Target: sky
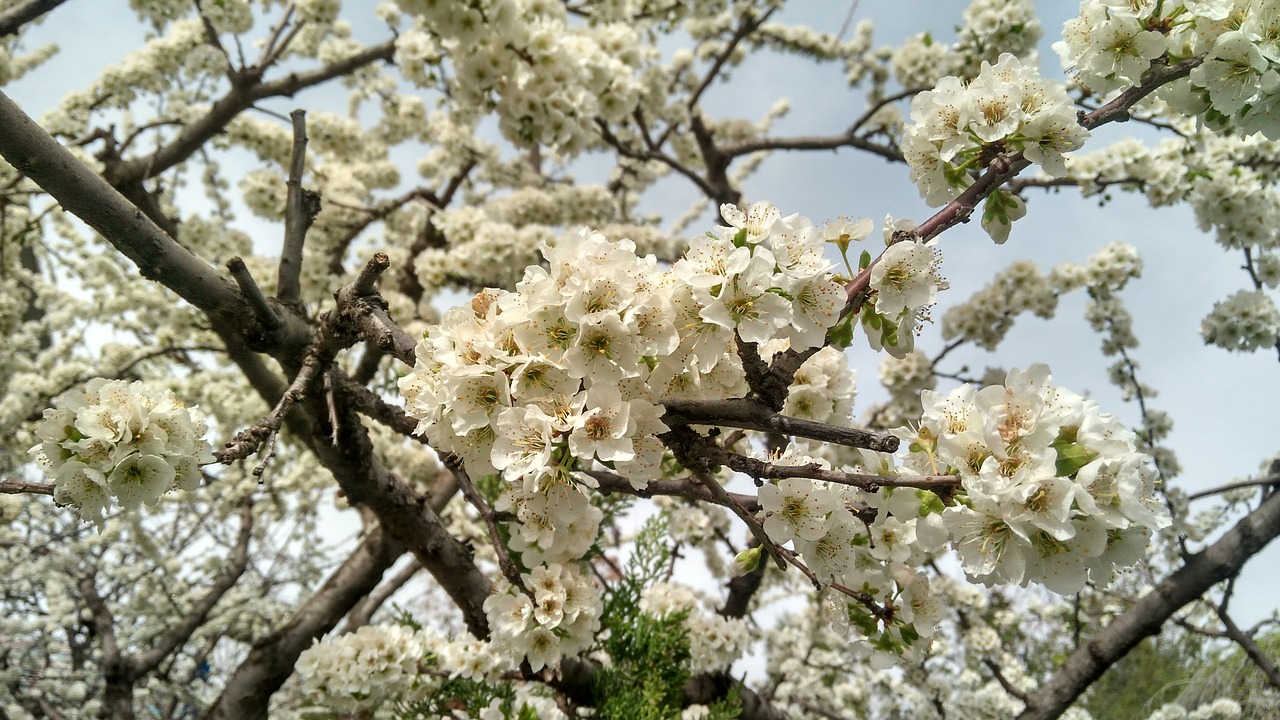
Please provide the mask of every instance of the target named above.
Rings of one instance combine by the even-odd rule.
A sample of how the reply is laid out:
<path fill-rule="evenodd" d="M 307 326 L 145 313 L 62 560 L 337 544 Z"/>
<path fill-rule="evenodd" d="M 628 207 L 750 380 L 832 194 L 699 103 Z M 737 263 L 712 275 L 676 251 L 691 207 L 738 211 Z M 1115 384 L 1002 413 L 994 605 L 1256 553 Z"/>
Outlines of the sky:
<path fill-rule="evenodd" d="M 1190 493 L 1256 474 L 1259 465 L 1277 451 L 1275 401 L 1280 395 L 1280 371 L 1274 351 L 1240 355 L 1202 344 L 1199 323 L 1215 302 L 1246 286 L 1239 256 L 1226 254 L 1197 226 L 1189 207 L 1151 210 L 1140 196 L 1118 195 L 1106 208 L 1067 191 L 1055 194 L 1029 193 L 1027 218 L 1017 221 L 1007 244 L 997 247 L 975 223 L 953 229 L 942 236 L 943 270 L 952 287 L 941 296 L 934 318 L 987 283 L 994 270 L 1027 258 L 1047 270 L 1063 260 L 1082 262 L 1104 245 L 1120 240 L 1138 247 L 1145 261 L 1144 275 L 1123 292 L 1141 345 L 1133 354 L 1141 365 L 1140 380 L 1161 391 L 1151 404 L 1170 413 L 1176 425 L 1167 444 L 1175 449 L 1185 471 L 1175 482 Z M 769 199 L 786 214 L 797 212 L 820 223 L 841 215 L 872 218 L 878 225 L 886 214 L 922 221 L 931 213 L 907 178 L 906 167 L 847 151 L 776 154 L 744 186 L 747 201 Z M 713 87 L 707 104 L 714 115 L 759 118 L 779 96 L 789 97 L 794 109 L 774 127 L 776 135 L 841 132 L 864 109 L 860 92 L 847 90 L 838 67 L 818 68 L 798 58 L 772 55 L 754 57 L 732 73 L 732 83 Z M 85 86 L 99 69 L 115 62 L 140 43 L 144 32 L 122 0 L 76 0 L 55 11 L 51 19 L 27 35 L 27 48 L 56 41 L 62 52 L 33 74 L 3 89 L 34 116 L 53 105 L 65 92 Z M 1103 408 L 1136 425 L 1139 410 L 1108 383 L 1099 341 L 1083 319 L 1085 298 L 1078 292 L 1061 300 L 1056 319 L 1021 318 L 997 354 L 974 349 L 955 353 L 943 368 L 953 372 L 965 363 L 977 374 L 987 365 L 1009 368 L 1045 361 L 1053 369 L 1055 382 L 1095 397 Z M 855 4 L 854 19 L 874 21 L 877 45 L 893 43 L 925 29 L 944 42 L 951 39 L 966 3 L 956 0 L 862 0 Z M 1278 608 L 1265 568 L 1280 561 L 1280 547 L 1272 547 L 1247 565 L 1233 605 L 1242 624 L 1251 624 Z M 1039 52 L 1046 76 L 1062 77 L 1060 62 L 1049 46 L 1078 7 L 1071 3 L 1040 0 L 1038 6 L 1045 33 Z M 794 2 L 782 17 L 834 33 L 850 11 L 849 1 Z M 665 181 L 644 206 L 675 218 L 687 208 L 695 189 L 680 179 Z M 879 358 L 855 345 L 850 357 L 861 378 L 859 405 L 864 408 L 884 397 L 875 380 Z M 274 103 L 273 108 L 344 109 L 346 92 L 337 86 Z M 1086 151 L 1131 132 L 1150 140 L 1156 136 L 1131 125 L 1098 131 Z M 352 16 L 358 37 L 372 42 L 386 36 L 376 20 Z M 937 327 L 923 335 L 918 345 L 933 352 L 942 345 Z M 246 220 L 246 229 L 276 229 Z M 233 178 L 240 170 L 232 162 L 226 167 Z"/>

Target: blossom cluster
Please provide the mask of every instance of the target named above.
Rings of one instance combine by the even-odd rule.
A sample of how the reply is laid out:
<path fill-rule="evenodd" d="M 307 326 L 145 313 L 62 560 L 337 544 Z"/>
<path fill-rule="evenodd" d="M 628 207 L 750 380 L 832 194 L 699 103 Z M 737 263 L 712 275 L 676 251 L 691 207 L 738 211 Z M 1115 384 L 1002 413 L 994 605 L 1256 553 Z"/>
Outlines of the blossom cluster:
<path fill-rule="evenodd" d="M 475 478 L 497 473 L 531 494 L 563 481 L 591 484 L 589 476 L 574 472 L 592 460 L 609 465 L 641 488 L 655 472 L 664 450 L 656 435 L 666 431 L 658 403 L 665 398 L 716 398 L 744 394 L 746 385 L 734 340 L 763 344 L 777 338 L 800 350 L 821 345 L 844 305 L 845 293 L 823 255 L 824 237 L 805 217 L 783 216 L 769 203 L 756 203 L 746 213 L 728 204 L 721 211 L 731 225 L 692 241 L 685 256 L 664 272 L 654 256 L 637 257 L 634 244 L 585 230 L 567 235 L 542 251 L 549 266 L 530 266 L 515 291 L 485 290 L 467 307 L 454 308 L 418 342 L 415 370 L 399 381 L 410 414 L 420 421 L 418 428 L 438 450 L 457 453 Z"/>
<path fill-rule="evenodd" d="M 942 608 L 932 598 L 927 577 L 912 569 L 944 550 L 949 536 L 937 507 L 927 508 L 922 495 L 913 489 L 885 489 L 869 492 L 800 477 L 790 477 L 763 486 L 759 492 L 762 526 L 771 541 L 781 546 L 790 543 L 814 580 L 821 585 L 855 590 L 895 610 L 890 616 L 872 617 L 860 604 L 851 604 L 842 593 L 828 593 L 822 610 L 827 623 L 843 637 L 857 636 L 870 642 L 856 647 L 874 651 L 885 665 L 917 652 L 916 638 L 932 636 Z M 868 452 L 856 465 L 856 471 L 880 474 L 895 474 L 889 456 Z M 814 465 L 828 470 L 828 462 L 802 454 L 796 445 L 771 462 L 776 466 Z"/>
<path fill-rule="evenodd" d="M 399 702 L 428 700 L 443 688 L 445 680 L 461 678 L 480 683 L 500 683 L 504 673 L 515 669 L 515 665 L 486 642 L 466 636 L 448 640 L 428 629 L 415 630 L 403 625 L 368 625 L 351 632 L 319 639 L 299 656 L 295 666 L 300 683 L 300 694 L 312 705 L 342 714 L 364 717 L 391 717 L 386 712 Z M 482 720 L 531 717 L 553 720 L 564 717 L 549 699 L 527 692 L 532 689 L 517 683 L 513 699 L 497 698 L 477 714 Z M 446 702 L 455 702 L 456 698 L 449 696 Z"/>
<path fill-rule="evenodd" d="M 518 0 L 487 0 L 471 3 L 447 3 L 400 0 L 399 5 L 416 19 L 415 26 L 397 41 L 397 57 L 408 65 L 407 77 L 424 84 L 434 78 L 430 66 L 439 64 L 444 55 L 451 61 L 456 79 L 453 90 L 468 105 L 493 108 L 506 138 L 521 144 L 546 146 L 562 152 L 574 152 L 589 143 L 593 118 L 615 121 L 625 117 L 638 103 L 643 90 L 638 69 L 651 51 L 642 43 L 639 33 L 626 22 L 582 26 L 572 22 L 561 4 Z"/>
<path fill-rule="evenodd" d="M 690 647 L 690 671 L 695 674 L 726 671 L 750 646 L 752 638 L 745 621 L 739 618 L 728 618 L 704 610 L 692 592 L 686 587 L 671 583 L 659 582 L 651 585 L 643 591 L 639 606 L 642 612 L 660 619 L 678 612 L 686 612 L 684 623 Z"/>
<path fill-rule="evenodd" d="M 918 428 L 911 433 L 912 442 L 904 466 L 924 474 L 958 474 L 964 489 L 963 500 L 943 511 L 943 518 L 967 575 L 980 582 L 1039 583 L 1061 594 L 1078 592 L 1089 578 L 1105 584 L 1114 568 L 1130 565 L 1142 557 L 1151 531 L 1170 525 L 1169 513 L 1155 495 L 1155 473 L 1145 456 L 1136 450 L 1136 436 L 1113 416 L 1099 412 L 1095 402 L 1052 384 L 1048 368 L 1039 363 L 1023 371 L 1011 370 L 1004 384 L 977 389 L 966 384 L 945 395 L 927 390 L 922 395 L 924 411 Z"/>
<path fill-rule="evenodd" d="M 296 664 L 302 694 L 317 703 L 343 714 L 353 714 L 399 700 L 414 688 L 419 674 L 419 666 L 435 643 L 433 637 L 400 625 L 366 625 L 353 632 L 320 640 L 301 653 Z"/>
<path fill-rule="evenodd" d="M 509 548 L 520 554 L 523 564 L 528 567 L 551 563 L 564 563 L 584 557 L 596 539 L 603 512 L 591 503 L 587 496 L 573 484 L 555 483 L 538 492 L 526 492 L 523 488 L 512 487 L 500 496 L 495 506 L 496 510 L 512 512 L 516 518 L 516 522 L 508 524 L 510 531 Z"/>
<path fill-rule="evenodd" d="M 947 74 L 968 77 L 978 74 L 981 62 L 994 61 L 999 53 L 1006 52 L 1023 59 L 1031 57 L 1042 34 L 1042 30 L 1033 0 L 974 0 L 965 8 L 962 25 L 957 30 L 957 42 L 951 46 L 928 33 L 922 33 L 905 39 L 900 46 L 892 50 L 890 64 L 896 80 L 906 89 L 931 87 Z"/>
<path fill-rule="evenodd" d="M 43 442 L 32 449 L 40 466 L 53 478 L 55 502 L 75 507 L 82 517 L 101 524 L 113 499 L 126 509 L 135 510 L 144 502 L 152 506 L 170 489 L 195 490 L 202 480 L 199 465 L 214 462 L 208 442 L 203 437 L 207 429 L 199 408 L 186 407 L 168 391 L 159 391 L 140 382 L 95 378 L 45 411 L 34 432 Z"/>
<path fill-rule="evenodd" d="M 1084 87 L 1104 97 L 1137 83 L 1159 58 L 1174 60 L 1203 55 L 1203 61 L 1186 76 L 1161 88 L 1158 96 L 1180 112 L 1205 119 L 1214 128 L 1231 128 L 1247 134 L 1260 132 L 1272 139 L 1280 137 L 1280 25 L 1280 4 L 1272 0 L 1207 0 L 1120 2 L 1104 0 L 1085 0 L 1078 17 L 1065 23 L 1062 40 L 1053 47 Z"/>
<path fill-rule="evenodd" d="M 485 601 L 484 608 L 492 631 L 491 648 L 504 657 L 527 660 L 534 671 L 557 665 L 563 657 L 575 655 L 591 645 L 600 626 L 602 605 L 599 591 L 590 577 L 573 565 L 554 564 L 538 566 L 521 578 L 528 590 L 527 594 L 508 584 L 500 588 Z"/>
<path fill-rule="evenodd" d="M 911 169 L 910 176 L 926 202 L 937 207 L 950 201 L 972 182 L 972 178 L 999 158 L 1019 153 L 1057 177 L 1065 174 L 1064 153 L 1080 148 L 1089 133 L 1078 123 L 1075 109 L 1062 84 L 1042 78 L 1034 66 L 1026 65 L 1013 54 L 1004 53 L 995 64 L 983 62 L 977 76 L 968 82 L 952 75 L 942 78 L 934 89 L 919 94 L 912 100 L 911 123 L 904 131 L 902 150 Z M 1026 213 L 1024 204 L 1014 196 L 1002 190 L 989 196 L 984 206 L 983 226 L 997 243 L 1006 240 L 1011 222 Z"/>
<path fill-rule="evenodd" d="M 856 395 L 856 370 L 850 366 L 844 353 L 831 345 L 819 350 L 803 363 L 793 377 L 782 411 L 787 416 L 842 426 L 849 424 Z M 774 340 L 760 348 L 761 357 L 767 362 L 771 361 L 776 353 L 789 347 L 785 340 Z"/>
<path fill-rule="evenodd" d="M 1201 333 L 1206 343 L 1237 351 L 1252 351 L 1257 349 L 1274 347 L 1280 339 L 1280 311 L 1270 297 L 1262 290 L 1240 290 L 1222 302 L 1216 302 L 1210 312 L 1201 322 Z"/>

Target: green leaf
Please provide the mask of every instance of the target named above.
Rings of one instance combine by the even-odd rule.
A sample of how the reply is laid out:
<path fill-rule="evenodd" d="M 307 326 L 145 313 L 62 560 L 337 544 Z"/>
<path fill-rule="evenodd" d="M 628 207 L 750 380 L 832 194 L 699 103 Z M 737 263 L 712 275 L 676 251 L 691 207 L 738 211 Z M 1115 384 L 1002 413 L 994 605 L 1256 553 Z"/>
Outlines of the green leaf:
<path fill-rule="evenodd" d="M 851 346 L 854 334 L 853 323 L 853 316 L 852 313 L 841 320 L 827 332 L 830 340 L 830 344 L 838 349 L 845 349 Z"/>
<path fill-rule="evenodd" d="M 1052 446 L 1057 452 L 1056 471 L 1059 476 L 1073 478 L 1081 468 L 1088 464 L 1098 457 L 1098 453 L 1090 450 L 1076 443 L 1061 443 L 1055 442 Z"/>

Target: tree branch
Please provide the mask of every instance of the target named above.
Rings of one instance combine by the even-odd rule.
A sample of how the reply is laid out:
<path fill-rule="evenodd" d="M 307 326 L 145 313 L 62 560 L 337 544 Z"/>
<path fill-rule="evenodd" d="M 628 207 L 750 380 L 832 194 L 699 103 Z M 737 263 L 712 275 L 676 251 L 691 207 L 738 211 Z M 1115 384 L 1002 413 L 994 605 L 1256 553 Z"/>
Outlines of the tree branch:
<path fill-rule="evenodd" d="M 422 565 L 414 556 L 405 567 L 394 577 L 376 588 L 355 605 L 347 615 L 347 621 L 342 626 L 342 633 L 349 633 L 363 625 L 367 625 L 379 608 L 422 570 Z M 458 481 L 448 468 L 442 468 L 436 477 L 428 503 L 435 512 L 443 512 L 444 508 L 458 491 Z"/>
<path fill-rule="evenodd" d="M 341 289 L 334 295 L 337 302 L 337 314 L 344 318 L 367 342 L 411 367 L 415 364 L 416 342 L 387 315 L 387 303 L 375 290 L 376 279 L 390 266 L 390 257 L 380 251 L 372 257 L 362 270 L 355 283 Z"/>
<path fill-rule="evenodd" d="M 600 470 L 587 470 L 583 472 L 593 478 L 598 484 L 597 490 L 603 494 L 610 494 L 616 492 L 643 498 L 651 498 L 657 496 L 666 496 L 683 497 L 691 500 L 715 503 L 715 498 L 703 484 L 691 478 L 650 480 L 644 488 L 636 489 L 628 479 L 611 472 Z M 751 512 L 757 512 L 759 508 L 757 496 L 734 493 L 728 493 L 732 500 Z"/>
<path fill-rule="evenodd" d="M 245 497 L 240 504 L 240 528 L 236 544 L 227 563 L 204 595 L 160 637 L 152 641 L 150 648 L 126 661 L 130 678 L 139 678 L 151 672 L 178 647 L 189 640 L 191 636 L 205 621 L 208 615 L 226 592 L 234 586 L 246 569 L 249 558 L 249 548 L 253 527 L 253 506 L 251 498 Z"/>
<path fill-rule="evenodd" d="M 104 682 L 103 696 L 104 716 L 119 720 L 132 720 L 134 716 L 132 691 L 134 678 L 130 675 L 127 662 L 123 656 L 115 634 L 115 619 L 107 604 L 98 591 L 94 576 L 90 574 L 79 579 L 78 588 L 87 605 L 95 633 L 98 637 L 101 656 L 99 662 Z"/>
<path fill-rule="evenodd" d="M 1228 606 L 1234 587 L 1234 578 L 1228 582 L 1221 601 L 1214 605 L 1214 611 L 1223 625 L 1225 636 L 1237 644 L 1251 661 L 1263 672 L 1273 689 L 1280 690 L 1280 668 L 1262 650 L 1255 641 L 1252 632 L 1248 633 L 1241 630 L 1230 616 Z"/>
<path fill-rule="evenodd" d="M 735 398 L 720 400 L 667 400 L 662 403 L 667 410 L 662 419 L 668 425 L 716 425 L 768 432 L 776 432 L 853 447 L 864 448 L 880 452 L 895 452 L 900 442 L 896 436 L 853 428 L 847 428 L 781 415 L 762 404 L 746 398 Z"/>
<path fill-rule="evenodd" d="M 933 238 L 948 228 L 968 219 L 980 202 L 1031 164 L 1019 153 L 1010 157 L 997 158 L 972 185 L 965 189 L 959 196 L 914 229 L 913 233 L 922 240 Z M 1080 118 L 1080 125 L 1090 130 L 1111 122 L 1121 122 L 1129 119 L 1129 111 L 1138 102 L 1164 84 L 1186 76 L 1203 61 L 1204 55 L 1192 57 L 1172 65 L 1154 63 L 1136 85 L 1123 92 L 1113 100 Z"/>
<path fill-rule="evenodd" d="M 88 168 L 42 129 L 5 94 L 0 91 L 0 124 L 5 130 L 0 136 L 0 155 L 105 238 L 138 267 L 143 277 L 160 282 L 194 305 L 212 316 L 242 317 L 250 311 L 235 286 L 199 258 L 181 246 L 141 213 L 138 208 Z"/>
<path fill-rule="evenodd" d="M 104 175 L 110 184 L 117 186 L 135 183 L 160 174 L 189 158 L 200 146 L 216 135 L 237 115 L 250 107 L 256 102 L 270 97 L 291 96 L 303 89 L 340 77 L 379 60 L 388 60 L 393 56 L 395 48 L 394 40 L 387 40 L 344 59 L 307 72 L 295 72 L 270 82 L 256 82 L 267 68 L 257 67 L 253 77 L 232 86 L 228 93 L 214 103 L 206 115 L 188 124 L 172 141 L 146 156 L 109 164 L 104 171 Z"/>
<path fill-rule="evenodd" d="M 345 622 L 339 633 L 344 634 L 352 632 L 370 623 L 373 615 L 387 600 L 423 570 L 421 563 L 415 558 L 410 558 L 405 567 L 389 580 L 376 588 L 357 603 L 348 614 Z"/>
<path fill-rule="evenodd" d="M 0 482 L 0 494 L 15 494 L 26 493 L 47 495 L 52 496 L 54 492 L 54 484 L 38 483 L 16 480 L 4 480 Z"/>
<path fill-rule="evenodd" d="M 1214 585 L 1236 575 L 1248 559 L 1256 554 L 1280 533 L 1280 493 L 1273 493 L 1253 512 L 1243 518 L 1216 542 L 1188 559 L 1185 565 L 1132 604 L 1103 630 L 1073 653 L 1050 680 L 1028 696 L 1026 709 L 1018 716 L 1018 720 L 1047 720 L 1058 717 L 1108 668 L 1146 637 L 1157 634 L 1161 626 L 1178 610 L 1201 595 Z"/>
<path fill-rule="evenodd" d="M 246 658 L 229 677 L 219 697 L 201 716 L 203 720 L 266 720 L 269 698 L 293 672 L 298 656 L 316 639 L 335 627 L 349 609 L 376 587 L 382 576 L 403 552 L 403 545 L 393 540 L 380 524 L 367 530 L 364 538 L 347 559 L 291 617 L 286 623 L 255 643 Z"/>
<path fill-rule="evenodd" d="M 49 12 L 68 0 L 26 0 L 0 13 L 0 38 L 17 33 L 22 26 Z"/>
<path fill-rule="evenodd" d="M 284 238 L 279 264 L 276 296 L 281 302 L 295 303 L 299 301 L 301 293 L 300 284 L 305 236 L 320 209 L 320 195 L 301 186 L 305 168 L 307 137 L 304 111 L 296 109 L 290 113 L 294 138 L 289 175 L 288 174 Z"/>

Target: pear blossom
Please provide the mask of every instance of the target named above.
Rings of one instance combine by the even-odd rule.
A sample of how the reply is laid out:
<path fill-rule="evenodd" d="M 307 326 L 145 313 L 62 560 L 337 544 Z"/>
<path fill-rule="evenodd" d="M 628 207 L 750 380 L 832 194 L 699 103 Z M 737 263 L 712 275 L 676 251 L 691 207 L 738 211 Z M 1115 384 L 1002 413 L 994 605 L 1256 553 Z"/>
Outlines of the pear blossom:
<path fill-rule="evenodd" d="M 813 541 L 821 537 L 825 532 L 827 514 L 836 508 L 834 495 L 826 489 L 816 486 L 814 482 L 803 478 L 786 478 L 775 484 L 766 485 L 760 489 L 760 504 L 765 515 L 764 526 L 771 539 L 779 543 L 785 543 L 795 538 Z"/>
<path fill-rule="evenodd" d="M 101 526 L 114 498 L 126 510 L 136 510 L 144 503 L 152 507 L 170 490 L 194 490 L 202 480 L 198 466 L 214 461 L 208 443 L 203 436 L 207 428 L 200 410 L 183 406 L 171 392 L 151 389 L 142 383 L 96 378 L 61 399 L 45 413 L 35 432 L 42 442 L 31 450 L 37 461 L 53 478 L 55 501 L 75 507 L 84 519 L 90 519 Z"/>
<path fill-rule="evenodd" d="M 1011 370 L 1003 384 L 977 390 L 965 384 L 945 396 L 927 391 L 921 396 L 926 408 L 918 429 L 908 434 L 917 438 L 906 464 L 924 472 L 958 474 L 965 492 L 965 502 L 946 508 L 942 516 L 967 575 L 978 582 L 1040 583 L 1057 593 L 1075 593 L 1089 580 L 1106 583 L 1113 568 L 1129 562 L 1117 555 L 1124 546 L 1111 544 L 1109 533 L 1159 529 L 1170 524 L 1169 512 L 1154 496 L 1153 472 L 1138 451 L 1134 434 L 1098 411 L 1096 404 L 1052 384 L 1047 366 L 1034 365 L 1026 370 Z"/>

